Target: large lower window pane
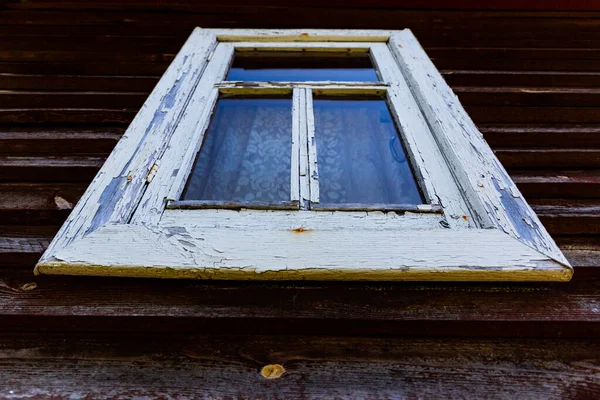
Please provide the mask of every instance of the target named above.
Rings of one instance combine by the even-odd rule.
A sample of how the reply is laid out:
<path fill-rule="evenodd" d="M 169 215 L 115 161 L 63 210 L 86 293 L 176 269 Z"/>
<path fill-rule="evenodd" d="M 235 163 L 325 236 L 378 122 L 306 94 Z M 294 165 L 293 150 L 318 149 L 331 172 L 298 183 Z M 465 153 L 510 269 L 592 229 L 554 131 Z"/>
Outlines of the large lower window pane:
<path fill-rule="evenodd" d="M 238 98 L 230 99 L 220 99 L 183 195 L 182 200 L 205 200 L 247 202 L 279 202 L 290 201 L 290 181 L 292 114 L 292 99 Z"/>
<path fill-rule="evenodd" d="M 381 99 L 339 100 L 314 100 L 315 130 L 319 173 L 320 203 L 377 204 L 419 204 L 423 202 L 396 128 L 385 101 Z"/>

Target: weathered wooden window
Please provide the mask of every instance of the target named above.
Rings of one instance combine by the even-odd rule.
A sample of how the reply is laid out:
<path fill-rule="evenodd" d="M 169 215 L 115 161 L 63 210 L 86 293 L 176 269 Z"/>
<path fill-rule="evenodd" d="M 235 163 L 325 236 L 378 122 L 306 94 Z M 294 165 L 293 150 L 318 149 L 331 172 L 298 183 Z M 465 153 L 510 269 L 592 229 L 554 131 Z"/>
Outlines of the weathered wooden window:
<path fill-rule="evenodd" d="M 572 269 L 410 31 L 253 31 L 196 29 L 185 44 L 36 267 L 37 273 L 231 279 L 537 280 L 570 280 Z"/>

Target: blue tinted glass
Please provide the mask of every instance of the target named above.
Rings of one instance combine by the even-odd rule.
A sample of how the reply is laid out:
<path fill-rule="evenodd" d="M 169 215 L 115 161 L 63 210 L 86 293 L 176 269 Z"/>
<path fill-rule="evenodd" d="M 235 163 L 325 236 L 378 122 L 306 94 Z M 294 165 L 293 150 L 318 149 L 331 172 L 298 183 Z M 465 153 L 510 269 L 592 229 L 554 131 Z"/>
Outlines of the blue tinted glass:
<path fill-rule="evenodd" d="M 220 99 L 187 184 L 181 200 L 220 200 L 240 202 L 281 202 L 290 200 L 292 105 L 292 99 L 266 99 L 238 98 L 236 99 Z"/>
<path fill-rule="evenodd" d="M 340 53 L 320 53 L 302 52 L 298 53 L 264 52 L 237 53 L 227 78 L 230 81 L 292 81 L 296 82 L 317 81 L 341 81 L 374 82 L 379 80 L 367 53 L 354 54 Z"/>
<path fill-rule="evenodd" d="M 316 99 L 314 103 L 315 126 L 320 192 L 320 203 L 405 204 L 422 204 L 423 202 L 396 128 L 385 101 L 380 99 L 366 100 L 322 100 Z"/>

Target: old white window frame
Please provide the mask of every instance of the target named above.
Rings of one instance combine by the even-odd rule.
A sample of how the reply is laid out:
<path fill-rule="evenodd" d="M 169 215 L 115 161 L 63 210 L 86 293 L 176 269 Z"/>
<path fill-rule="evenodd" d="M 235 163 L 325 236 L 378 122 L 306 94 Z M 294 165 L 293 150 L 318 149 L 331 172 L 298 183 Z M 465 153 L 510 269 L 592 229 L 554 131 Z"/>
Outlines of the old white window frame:
<path fill-rule="evenodd" d="M 320 30 L 217 30 L 195 29 L 36 266 L 35 273 L 82 275 L 215 279 L 430 280 L 451 280 L 568 281 L 573 269 L 540 222 L 410 30 L 394 31 Z M 287 93 L 293 96 L 294 139 L 311 134 L 311 93 L 349 94 L 373 92 L 385 96 L 428 204 L 409 211 L 324 211 L 185 209 L 168 208 L 181 194 L 220 93 Z M 254 49 L 289 51 L 369 51 L 382 82 L 375 84 L 327 82 L 239 84 L 223 81 L 236 51 Z M 318 183 L 311 178 L 316 168 L 316 156 L 306 165 L 298 154 L 315 150 L 295 144 L 291 168 L 307 169 L 300 176 L 297 202 L 307 197 L 318 202 Z"/>

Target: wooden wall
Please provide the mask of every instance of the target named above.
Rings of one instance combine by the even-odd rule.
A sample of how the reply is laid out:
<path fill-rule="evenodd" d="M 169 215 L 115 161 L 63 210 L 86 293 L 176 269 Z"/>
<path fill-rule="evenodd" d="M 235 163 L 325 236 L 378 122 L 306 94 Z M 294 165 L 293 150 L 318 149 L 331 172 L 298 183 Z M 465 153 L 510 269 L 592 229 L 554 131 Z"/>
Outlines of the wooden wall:
<path fill-rule="evenodd" d="M 323 397 L 439 397 L 600 398 L 600 104 L 600 12 L 485 11 L 397 9 L 390 1 L 340 3 L 311 1 L 285 6 L 272 2 L 145 2 L 128 0 L 95 2 L 26 1 L 6 3 L 0 11 L 0 398 L 18 395 L 35 397 L 81 395 L 89 398 L 175 395 L 278 398 Z M 33 266 L 194 26 L 231 28 L 343 28 L 412 29 L 463 103 L 538 214 L 575 267 L 575 279 L 569 284 L 267 283 L 205 282 L 53 277 L 33 278 Z M 263 365 L 281 362 L 288 371 L 278 380 L 266 380 L 257 373 Z"/>

